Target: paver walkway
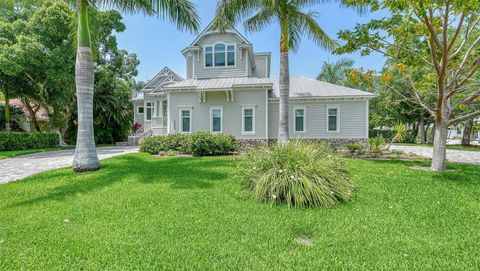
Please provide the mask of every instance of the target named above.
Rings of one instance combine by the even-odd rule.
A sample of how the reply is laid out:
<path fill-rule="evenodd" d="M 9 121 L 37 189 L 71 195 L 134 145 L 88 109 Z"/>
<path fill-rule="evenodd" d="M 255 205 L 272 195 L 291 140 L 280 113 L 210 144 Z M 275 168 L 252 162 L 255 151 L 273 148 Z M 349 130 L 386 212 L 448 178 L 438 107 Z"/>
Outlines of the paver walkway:
<path fill-rule="evenodd" d="M 74 151 L 73 149 L 71 150 L 63 150 L 29 154 L 12 158 L 9 158 L 0 160 L 0 184 L 25 178 L 38 173 L 50 170 L 63 168 L 72 166 Z M 111 147 L 101 147 L 97 148 L 99 159 L 103 159 L 130 153 L 138 152 L 138 147 L 116 146 Z"/>
<path fill-rule="evenodd" d="M 480 165 L 480 152 L 474 151 L 455 150 L 451 150 L 447 149 L 447 160 L 451 162 L 455 162 L 472 164 L 476 164 Z M 412 153 L 419 156 L 430 158 L 432 158 L 433 154 L 433 147 L 417 146 L 412 146 L 392 145 L 391 148 L 393 150 L 399 150 L 408 153 Z"/>

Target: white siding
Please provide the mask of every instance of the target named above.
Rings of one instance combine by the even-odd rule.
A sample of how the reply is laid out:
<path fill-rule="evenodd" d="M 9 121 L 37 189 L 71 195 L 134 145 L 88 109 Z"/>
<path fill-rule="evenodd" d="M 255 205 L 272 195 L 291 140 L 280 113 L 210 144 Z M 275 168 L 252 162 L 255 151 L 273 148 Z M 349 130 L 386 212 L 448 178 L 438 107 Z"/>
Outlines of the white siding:
<path fill-rule="evenodd" d="M 269 57 L 266 55 L 254 55 L 255 61 L 256 68 L 254 70 L 254 72 L 253 77 L 262 78 L 268 78 L 269 70 L 268 72 L 269 66 Z"/>
<path fill-rule="evenodd" d="M 335 101 L 299 102 L 291 101 L 289 113 L 289 133 L 291 138 L 323 139 L 330 138 L 367 138 L 368 125 L 367 120 L 367 105 L 366 101 Z M 278 106 L 278 102 L 269 101 L 269 139 L 276 139 L 278 136 L 278 121 L 279 117 Z M 306 129 L 305 133 L 294 133 L 294 120 L 293 107 L 306 107 L 306 112 L 305 116 L 306 120 Z M 339 107 L 339 132 L 327 132 L 327 107 Z"/>
<path fill-rule="evenodd" d="M 210 107 L 214 107 L 223 106 L 223 133 L 233 135 L 238 138 L 249 139 L 266 139 L 266 96 L 264 90 L 249 90 L 235 91 L 234 89 L 233 102 L 227 102 L 225 92 L 207 92 L 206 103 L 199 103 L 199 95 L 195 92 L 170 92 L 170 122 L 171 132 L 179 132 L 179 108 L 185 107 L 192 108 L 192 132 L 201 130 L 210 131 Z M 255 106 L 255 135 L 242 135 L 242 106 Z"/>

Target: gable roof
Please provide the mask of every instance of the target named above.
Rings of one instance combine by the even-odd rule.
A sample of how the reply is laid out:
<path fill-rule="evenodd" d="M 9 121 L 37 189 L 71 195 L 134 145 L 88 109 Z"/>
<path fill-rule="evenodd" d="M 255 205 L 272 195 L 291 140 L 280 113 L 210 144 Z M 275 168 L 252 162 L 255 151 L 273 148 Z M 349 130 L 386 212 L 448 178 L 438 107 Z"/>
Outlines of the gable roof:
<path fill-rule="evenodd" d="M 160 86 L 173 82 L 185 80 L 183 78 L 174 72 L 169 68 L 168 67 L 164 67 L 156 76 L 147 83 L 141 91 L 144 92 L 155 92 L 158 88 Z"/>
<path fill-rule="evenodd" d="M 207 26 L 197 37 L 189 46 L 190 47 L 195 46 L 198 41 L 203 37 L 208 34 L 212 33 L 213 26 L 214 20 L 212 20 Z M 229 28 L 229 30 L 225 30 L 225 32 L 230 33 L 228 32 L 236 34 L 244 43 L 251 44 L 241 33 L 232 26 L 231 25 L 227 28 Z M 218 31 L 213 31 L 216 32 Z"/>
<path fill-rule="evenodd" d="M 373 98 L 378 95 L 371 93 L 355 89 L 337 85 L 305 77 L 291 77 L 290 80 L 290 97 L 295 98 L 335 98 L 356 97 Z M 279 80 L 274 78 L 274 84 L 272 92 L 270 94 L 270 98 L 279 98 Z"/>

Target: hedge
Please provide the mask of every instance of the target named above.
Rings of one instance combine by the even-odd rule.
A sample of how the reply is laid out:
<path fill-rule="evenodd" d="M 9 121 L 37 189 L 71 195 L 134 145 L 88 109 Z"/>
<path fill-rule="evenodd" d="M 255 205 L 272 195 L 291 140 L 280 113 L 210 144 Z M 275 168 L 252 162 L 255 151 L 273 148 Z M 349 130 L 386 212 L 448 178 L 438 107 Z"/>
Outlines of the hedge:
<path fill-rule="evenodd" d="M 59 138 L 58 134 L 52 133 L 28 132 L 0 132 L 0 151 L 16 150 L 31 149 L 37 149 L 44 148 L 53 147 L 57 146 L 59 142 Z"/>
<path fill-rule="evenodd" d="M 162 136 L 153 136 L 142 139 L 140 146 L 140 151 L 156 155 L 163 152 L 176 152 L 186 154 L 191 154 L 195 156 L 200 156 L 223 155 L 231 153 L 237 150 L 239 146 L 236 140 L 233 136 L 220 134 L 215 135 L 204 131 L 200 131 L 189 135 L 183 134 L 173 134 Z"/>

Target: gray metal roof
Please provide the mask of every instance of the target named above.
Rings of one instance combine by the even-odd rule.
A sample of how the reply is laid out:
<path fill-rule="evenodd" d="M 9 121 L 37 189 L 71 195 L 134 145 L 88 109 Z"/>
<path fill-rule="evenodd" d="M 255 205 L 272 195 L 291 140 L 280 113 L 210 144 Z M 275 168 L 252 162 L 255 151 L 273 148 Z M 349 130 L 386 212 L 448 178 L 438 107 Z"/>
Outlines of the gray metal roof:
<path fill-rule="evenodd" d="M 242 87 L 260 86 L 271 87 L 270 98 L 275 98 L 279 97 L 278 90 L 279 83 L 277 78 L 258 78 L 238 77 L 236 78 L 225 78 L 203 79 L 190 79 L 165 85 L 163 89 L 169 90 L 180 89 L 187 89 L 200 90 L 205 91 L 222 89 L 220 90 Z M 336 85 L 321 81 L 304 77 L 294 77 L 290 79 L 290 97 L 294 98 L 323 97 L 348 97 L 352 96 L 375 97 L 376 95 L 371 93 L 350 88 Z"/>
<path fill-rule="evenodd" d="M 163 88 L 168 90 L 173 89 L 189 89 L 204 90 L 227 89 L 231 89 L 235 87 L 241 87 L 258 86 L 260 85 L 270 87 L 274 84 L 270 78 L 259 78 L 237 77 L 233 77 L 231 78 L 224 78 L 202 79 L 189 79 L 182 81 L 169 84 L 163 87 Z"/>
<path fill-rule="evenodd" d="M 305 77 L 294 77 L 290 79 L 290 97 L 294 98 L 323 97 L 348 97 L 352 96 L 375 97 L 375 94 L 355 89 L 337 85 L 313 79 Z M 279 98 L 279 93 L 278 91 L 279 87 L 279 83 L 278 79 L 275 79 L 274 82 L 273 90 L 270 94 L 270 98 Z"/>

